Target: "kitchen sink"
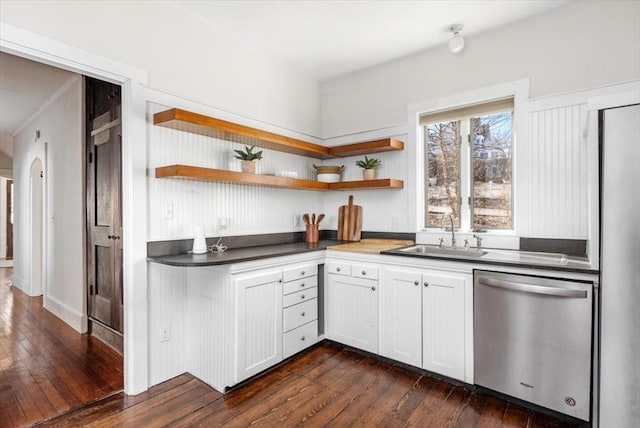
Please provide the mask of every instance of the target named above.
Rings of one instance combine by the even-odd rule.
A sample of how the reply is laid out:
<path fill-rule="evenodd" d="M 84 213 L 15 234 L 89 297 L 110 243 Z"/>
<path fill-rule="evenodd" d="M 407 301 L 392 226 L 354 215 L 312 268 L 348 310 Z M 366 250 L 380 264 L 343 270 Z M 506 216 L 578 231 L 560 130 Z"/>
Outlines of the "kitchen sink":
<path fill-rule="evenodd" d="M 412 246 L 398 249 L 397 251 L 408 253 L 430 255 L 455 256 L 481 257 L 487 253 L 486 251 L 472 248 L 467 249 L 463 248 L 452 248 L 454 247 L 442 248 L 437 246 L 425 245 L 414 245 Z"/>

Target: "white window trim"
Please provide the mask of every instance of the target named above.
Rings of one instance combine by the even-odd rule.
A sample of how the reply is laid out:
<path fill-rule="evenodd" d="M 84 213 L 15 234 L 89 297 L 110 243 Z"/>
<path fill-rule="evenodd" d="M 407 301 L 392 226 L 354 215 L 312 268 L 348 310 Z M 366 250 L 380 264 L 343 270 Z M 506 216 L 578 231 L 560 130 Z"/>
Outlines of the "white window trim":
<path fill-rule="evenodd" d="M 513 97 L 514 101 L 514 111 L 512 132 L 513 144 L 512 160 L 513 176 L 513 230 L 490 230 L 483 233 L 484 240 L 482 245 L 516 249 L 519 244 L 518 239 L 518 213 L 525 210 L 524 201 L 526 195 L 519 192 L 520 187 L 518 177 L 529 174 L 524 169 L 529 167 L 524 161 L 521 166 L 517 161 L 519 146 L 526 139 L 528 110 L 527 103 L 529 96 L 529 79 L 520 79 L 444 97 L 435 98 L 424 102 L 413 104 L 408 107 L 408 135 L 409 147 L 413 149 L 412 157 L 414 161 L 409 163 L 408 185 L 407 190 L 411 196 L 409 197 L 410 221 L 414 226 L 416 231 L 416 241 L 420 243 L 436 244 L 443 231 L 430 229 L 424 229 L 423 220 L 425 212 L 424 195 L 424 180 L 420 179 L 424 174 L 424 145 L 419 143 L 424 140 L 424 129 L 420 124 L 420 116 L 440 111 L 458 108 L 462 106 L 482 103 L 502 98 Z M 465 239 L 471 238 L 471 233 L 461 233 L 460 238 Z"/>

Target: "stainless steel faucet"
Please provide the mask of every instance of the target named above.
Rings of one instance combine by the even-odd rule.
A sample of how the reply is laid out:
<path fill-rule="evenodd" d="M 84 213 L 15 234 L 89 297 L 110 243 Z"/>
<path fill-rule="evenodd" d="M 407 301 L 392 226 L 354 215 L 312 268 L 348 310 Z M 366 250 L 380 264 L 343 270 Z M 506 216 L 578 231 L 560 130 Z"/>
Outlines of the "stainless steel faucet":
<path fill-rule="evenodd" d="M 476 238 L 477 242 L 477 248 L 479 251 L 482 247 L 482 240 L 483 238 L 476 234 L 473 234 L 473 237 Z"/>
<path fill-rule="evenodd" d="M 450 218 L 452 237 L 451 241 L 451 245 L 454 249 L 456 247 L 455 230 L 455 221 L 453 216 L 451 213 L 447 213 L 443 215 L 442 223 L 441 224 L 441 228 L 446 231 L 446 229 L 444 226 L 445 220 L 446 218 Z"/>

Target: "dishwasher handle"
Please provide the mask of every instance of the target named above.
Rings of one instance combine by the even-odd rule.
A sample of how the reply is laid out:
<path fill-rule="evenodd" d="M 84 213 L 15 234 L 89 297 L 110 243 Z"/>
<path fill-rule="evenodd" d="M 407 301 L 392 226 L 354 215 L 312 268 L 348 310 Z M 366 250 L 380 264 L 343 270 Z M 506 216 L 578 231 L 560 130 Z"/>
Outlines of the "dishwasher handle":
<path fill-rule="evenodd" d="M 582 290 L 552 287 L 511 281 L 506 281 L 493 278 L 483 277 L 478 278 L 478 283 L 482 285 L 519 291 L 535 294 L 550 295 L 550 296 L 576 298 L 587 298 L 587 290 Z"/>

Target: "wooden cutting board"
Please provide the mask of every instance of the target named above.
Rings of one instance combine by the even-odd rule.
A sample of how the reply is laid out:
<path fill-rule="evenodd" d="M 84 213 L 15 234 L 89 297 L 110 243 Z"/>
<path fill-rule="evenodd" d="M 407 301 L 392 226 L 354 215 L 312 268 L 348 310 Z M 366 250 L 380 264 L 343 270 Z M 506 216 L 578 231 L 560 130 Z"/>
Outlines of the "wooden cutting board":
<path fill-rule="evenodd" d="M 344 241 L 358 241 L 361 239 L 362 217 L 362 206 L 353 205 L 353 195 L 350 195 L 348 201 L 348 205 L 342 206 L 339 207 L 338 220 L 337 239 Z"/>

